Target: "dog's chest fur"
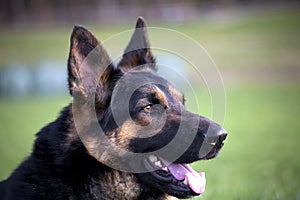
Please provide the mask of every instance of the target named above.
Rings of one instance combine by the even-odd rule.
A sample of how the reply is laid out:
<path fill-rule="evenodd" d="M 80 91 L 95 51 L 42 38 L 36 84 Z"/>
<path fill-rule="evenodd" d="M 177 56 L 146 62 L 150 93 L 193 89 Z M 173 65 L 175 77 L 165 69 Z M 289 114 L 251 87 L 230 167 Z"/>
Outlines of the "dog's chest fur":
<path fill-rule="evenodd" d="M 154 191 L 147 191 L 143 190 L 137 179 L 134 175 L 129 173 L 113 170 L 109 172 L 104 172 L 104 173 L 100 181 L 97 177 L 91 177 L 90 180 L 91 185 L 88 186 L 89 194 L 91 199 L 101 199 L 105 200 L 109 199 L 120 200 L 176 200 L 177 198 L 169 196 L 170 195 L 152 193 Z"/>
<path fill-rule="evenodd" d="M 109 172 L 105 172 L 101 181 L 97 180 L 97 178 L 91 178 L 91 182 L 95 184 L 90 186 L 90 192 L 94 197 L 94 199 L 98 199 L 101 195 L 101 199 L 138 199 L 140 192 L 141 194 L 141 189 L 135 177 L 132 175 L 125 173 L 117 171 L 113 171 Z"/>

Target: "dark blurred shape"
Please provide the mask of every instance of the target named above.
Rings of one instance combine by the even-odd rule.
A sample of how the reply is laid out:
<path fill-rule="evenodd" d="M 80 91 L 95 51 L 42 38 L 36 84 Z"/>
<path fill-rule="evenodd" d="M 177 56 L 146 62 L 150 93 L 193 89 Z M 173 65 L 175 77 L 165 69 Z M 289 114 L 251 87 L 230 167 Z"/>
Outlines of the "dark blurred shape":
<path fill-rule="evenodd" d="M 299 2 L 295 0 L 285 0 L 287 1 L 271 0 L 262 1 L 256 0 L 189 0 L 183 1 L 177 0 L 173 1 L 169 0 L 162 1 L 154 0 L 132 0 L 128 1 L 114 0 L 91 0 L 87 1 L 79 0 L 0 0 L 0 24 L 15 26 L 25 25 L 40 26 L 80 22 L 96 22 L 109 23 L 113 22 L 118 23 L 126 21 L 130 21 L 140 15 L 150 19 L 171 22 L 181 22 L 199 17 L 199 13 L 208 12 L 217 8 L 218 9 L 226 7 L 257 7 L 285 5 L 290 5 Z"/>

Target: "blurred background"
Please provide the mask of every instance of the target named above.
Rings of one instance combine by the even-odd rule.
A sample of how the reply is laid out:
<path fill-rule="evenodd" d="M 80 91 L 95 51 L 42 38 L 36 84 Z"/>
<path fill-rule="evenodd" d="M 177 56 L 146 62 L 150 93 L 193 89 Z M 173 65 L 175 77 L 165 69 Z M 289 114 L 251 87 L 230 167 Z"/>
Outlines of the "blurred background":
<path fill-rule="evenodd" d="M 147 21 L 149 26 L 169 28 L 183 33 L 199 42 L 208 52 L 218 67 L 224 82 L 227 97 L 225 127 L 229 133 L 224 149 L 216 159 L 193 164 L 195 169 L 206 172 L 207 188 L 201 199 L 295 199 L 300 200 L 300 159 L 298 155 L 300 139 L 300 117 L 300 1 L 216 0 L 190 0 L 184 1 L 132 0 L 128 1 L 112 0 L 92 0 L 88 1 L 72 0 L 0 0 L 0 180 L 7 178 L 17 165 L 29 155 L 37 131 L 57 117 L 60 110 L 71 101 L 67 89 L 66 66 L 69 48 L 69 38 L 74 24 L 83 24 L 95 33 L 101 42 L 122 31 L 132 29 L 138 16 L 143 16 Z M 202 89 L 195 87 L 202 106 L 201 114 L 211 117 L 211 100 Z M 192 110 L 195 106 L 187 101 L 188 107 Z M 160 40 L 169 40 L 166 36 Z M 167 62 L 168 58 L 162 58 Z"/>

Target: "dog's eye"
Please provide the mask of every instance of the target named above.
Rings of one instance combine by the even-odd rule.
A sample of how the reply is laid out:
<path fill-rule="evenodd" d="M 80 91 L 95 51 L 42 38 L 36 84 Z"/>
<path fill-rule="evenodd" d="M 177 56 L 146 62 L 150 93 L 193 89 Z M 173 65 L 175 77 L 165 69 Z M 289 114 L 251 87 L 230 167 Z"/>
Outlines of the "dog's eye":
<path fill-rule="evenodd" d="M 148 105 L 144 107 L 143 110 L 146 111 L 150 111 L 152 107 L 152 105 Z"/>

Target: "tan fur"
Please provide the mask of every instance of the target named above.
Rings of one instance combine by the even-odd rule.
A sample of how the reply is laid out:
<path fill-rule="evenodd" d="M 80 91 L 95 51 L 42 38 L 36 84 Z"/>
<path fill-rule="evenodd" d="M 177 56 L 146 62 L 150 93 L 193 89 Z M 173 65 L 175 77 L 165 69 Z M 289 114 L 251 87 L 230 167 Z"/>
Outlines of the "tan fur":
<path fill-rule="evenodd" d="M 171 95 L 172 95 L 176 97 L 177 97 L 177 98 L 182 104 L 184 102 L 184 98 L 183 94 L 174 88 L 175 87 L 169 86 L 168 89 L 170 91 Z"/>
<path fill-rule="evenodd" d="M 133 200 L 138 199 L 139 196 L 141 192 L 141 189 L 139 185 L 135 176 L 129 173 L 117 171 L 115 170 L 107 173 L 103 176 L 105 177 L 101 182 L 101 188 L 105 188 L 105 191 L 106 199 L 112 199 L 119 200 L 117 199 L 123 200 L 121 199 L 128 200 Z"/>
<path fill-rule="evenodd" d="M 166 106 L 166 107 L 168 106 L 168 102 L 165 95 L 157 86 L 152 86 L 155 88 L 156 98 L 158 98 L 160 102 L 160 103 L 162 106 Z"/>
<path fill-rule="evenodd" d="M 142 129 L 142 126 L 140 126 L 131 120 L 129 120 L 125 122 L 124 123 L 118 130 L 116 141 L 116 142 L 121 148 L 125 148 L 126 149 L 131 139 L 137 136 L 137 132 Z"/>
<path fill-rule="evenodd" d="M 100 191 L 103 195 L 103 199 L 124 200 L 177 200 L 177 198 L 167 195 L 165 195 L 160 198 L 159 199 L 150 197 L 150 198 L 145 199 L 141 199 L 140 196 L 143 191 L 138 182 L 137 178 L 133 175 L 129 173 L 113 170 L 109 172 L 107 172 L 104 176 L 105 178 L 100 181 L 101 185 L 99 187 L 90 188 L 93 190 L 100 190 L 98 189 L 103 188 L 104 192 Z M 93 180 L 91 181 L 99 182 L 99 180 Z"/>

